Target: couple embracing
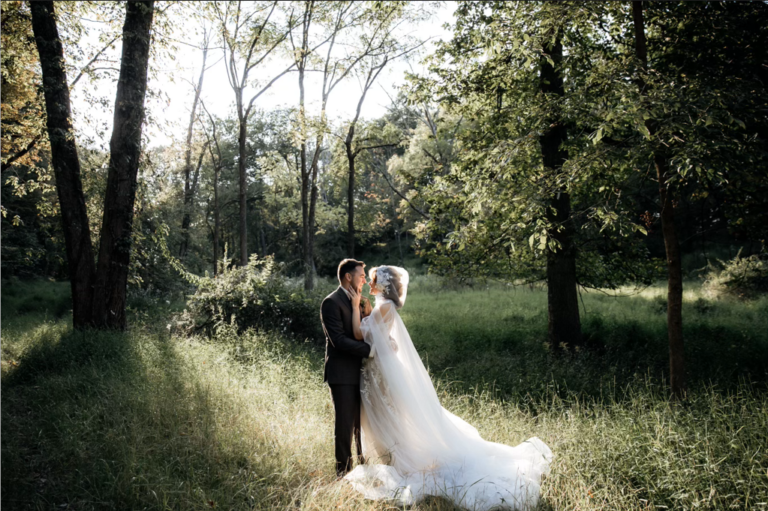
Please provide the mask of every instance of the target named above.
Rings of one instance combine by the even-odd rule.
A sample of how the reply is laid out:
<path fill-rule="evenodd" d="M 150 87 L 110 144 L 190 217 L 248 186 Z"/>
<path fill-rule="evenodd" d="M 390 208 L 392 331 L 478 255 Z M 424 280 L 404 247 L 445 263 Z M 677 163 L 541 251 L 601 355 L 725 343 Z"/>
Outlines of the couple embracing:
<path fill-rule="evenodd" d="M 344 259 L 338 267 L 339 288 L 324 299 L 321 308 L 321 319 L 326 337 L 326 349 L 324 378 L 330 388 L 335 414 L 335 452 L 337 473 L 368 499 L 397 501 L 403 504 L 411 504 L 427 496 L 442 496 L 468 509 L 487 509 L 498 507 L 526 510 L 535 508 L 539 498 L 541 478 L 548 470 L 552 457 L 550 449 L 536 436 L 514 447 L 483 440 L 475 428 L 441 406 L 433 384 L 414 346 L 398 311 L 404 306 L 410 277 L 404 269 L 393 266 L 377 266 L 368 271 L 370 294 L 376 298 L 374 307 L 361 295 L 366 276 L 362 261 Z M 352 440 L 356 445 L 358 464 L 353 470 Z"/>

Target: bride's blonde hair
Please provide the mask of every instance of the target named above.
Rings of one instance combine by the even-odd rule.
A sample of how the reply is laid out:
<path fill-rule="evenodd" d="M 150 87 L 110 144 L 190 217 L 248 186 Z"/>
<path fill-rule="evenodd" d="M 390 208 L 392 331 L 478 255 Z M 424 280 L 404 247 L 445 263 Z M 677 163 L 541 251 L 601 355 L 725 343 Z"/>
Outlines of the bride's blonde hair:
<path fill-rule="evenodd" d="M 370 284 L 371 288 L 375 287 L 380 290 L 381 295 L 385 298 L 392 300 L 396 307 L 396 309 L 400 309 L 404 305 L 401 298 L 403 295 L 403 286 L 401 282 L 400 276 L 398 271 L 388 266 L 380 266 L 378 267 L 372 267 L 369 271 Z M 388 273 L 388 281 L 386 285 L 382 285 L 378 282 L 377 273 L 380 268 Z"/>

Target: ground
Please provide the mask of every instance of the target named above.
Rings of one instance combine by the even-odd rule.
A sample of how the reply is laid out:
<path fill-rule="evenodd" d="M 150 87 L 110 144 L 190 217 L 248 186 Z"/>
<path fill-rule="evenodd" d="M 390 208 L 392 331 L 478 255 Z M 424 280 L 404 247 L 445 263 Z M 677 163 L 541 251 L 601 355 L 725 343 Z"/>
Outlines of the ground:
<path fill-rule="evenodd" d="M 129 333 L 72 332 L 67 320 L 68 285 L 60 283 L 18 283 L 2 284 L 2 505 L 8 509 L 299 509 L 387 509 L 387 504 L 366 502 L 343 483 L 333 483 L 332 404 L 322 378 L 322 346 L 315 340 L 286 339 L 268 331 L 239 334 L 224 325 L 213 338 L 179 336 L 167 328 L 175 304 L 136 302 Z M 690 284 L 685 296 L 684 316 L 690 396 L 683 404 L 669 405 L 665 384 L 666 352 L 663 289 L 655 286 L 621 299 L 596 292 L 583 293 L 583 325 L 589 348 L 572 355 L 555 357 L 546 341 L 545 291 L 500 285 L 455 288 L 434 277 L 415 277 L 402 317 L 432 376 L 444 406 L 477 427 L 484 438 L 513 445 L 535 435 L 547 442 L 556 457 L 544 486 L 541 509 L 768 509 L 768 374 L 768 299 L 742 301 L 708 298 Z M 415 509 L 454 509 L 450 503 L 438 498 L 418 505 Z"/>

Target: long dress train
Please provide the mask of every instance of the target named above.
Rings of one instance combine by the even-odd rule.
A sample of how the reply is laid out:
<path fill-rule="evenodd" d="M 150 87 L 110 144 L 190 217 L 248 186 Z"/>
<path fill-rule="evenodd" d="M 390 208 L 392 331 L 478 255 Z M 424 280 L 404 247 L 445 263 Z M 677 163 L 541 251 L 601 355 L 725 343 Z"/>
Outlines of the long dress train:
<path fill-rule="evenodd" d="M 468 509 L 484 510 L 497 507 L 525 510 L 533 509 L 538 502 L 542 475 L 548 473 L 553 453 L 541 439 L 533 437 L 515 447 L 483 440 L 475 428 L 441 406 L 433 384 L 392 301 L 377 297 L 377 303 L 371 315 L 363 320 L 361 326 L 365 339 L 372 347 L 373 358 L 367 360 L 361 375 L 363 453 L 368 464 L 358 466 L 344 478 L 369 499 L 393 499 L 405 504 L 413 503 L 428 495 L 443 496 Z"/>

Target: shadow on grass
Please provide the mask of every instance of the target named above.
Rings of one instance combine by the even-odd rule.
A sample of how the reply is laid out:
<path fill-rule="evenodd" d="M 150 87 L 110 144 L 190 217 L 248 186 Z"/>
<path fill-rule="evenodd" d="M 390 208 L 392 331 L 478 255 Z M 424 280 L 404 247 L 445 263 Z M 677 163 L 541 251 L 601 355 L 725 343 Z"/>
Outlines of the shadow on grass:
<path fill-rule="evenodd" d="M 253 458 L 253 452 L 274 452 L 278 444 L 268 431 L 258 431 L 258 439 L 244 439 L 230 433 L 218 423 L 222 398 L 209 384 L 194 379 L 195 368 L 179 357 L 166 333 L 77 332 L 69 330 L 58 339 L 43 340 L 26 351 L 18 367 L 4 375 L 2 383 L 2 508 L 10 509 L 103 509 L 107 508 L 134 509 L 252 508 L 254 504 L 275 501 L 269 490 L 280 478 L 280 470 L 270 458 Z"/>
<path fill-rule="evenodd" d="M 23 281 L 16 279 L 4 279 L 2 283 L 2 294 L 1 298 L 3 319 L 29 314 L 45 314 L 52 317 L 61 318 L 71 312 L 72 304 L 69 282 L 53 282 L 45 280 L 37 280 Z"/>

